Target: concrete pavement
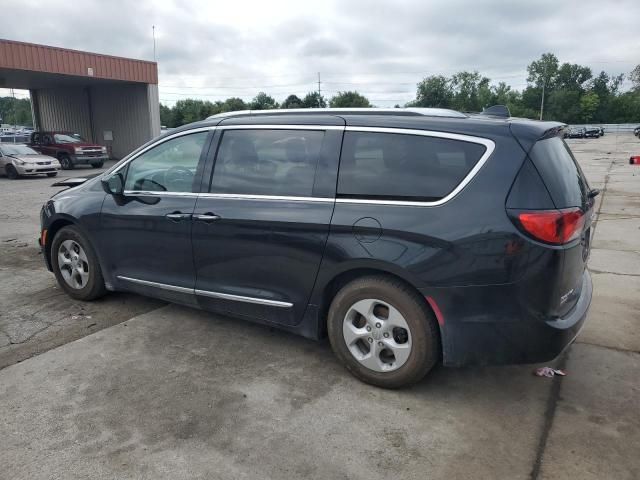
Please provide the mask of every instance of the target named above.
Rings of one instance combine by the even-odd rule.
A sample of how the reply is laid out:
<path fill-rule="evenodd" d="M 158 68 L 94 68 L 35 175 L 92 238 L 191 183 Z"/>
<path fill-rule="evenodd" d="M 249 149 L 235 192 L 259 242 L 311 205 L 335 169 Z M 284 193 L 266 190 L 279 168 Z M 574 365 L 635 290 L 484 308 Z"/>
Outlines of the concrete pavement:
<path fill-rule="evenodd" d="M 111 166 L 114 162 L 109 162 L 101 169 L 79 166 L 72 170 L 61 171 L 56 179 L 43 176 L 11 180 L 0 176 L 0 368 L 7 366 L 117 323 L 164 305 L 163 302 L 128 294 L 117 294 L 93 303 L 75 302 L 58 289 L 54 276 L 45 269 L 36 241 L 39 234 L 39 212 L 43 203 L 61 188 L 50 185 L 64 178 L 94 174 Z"/>

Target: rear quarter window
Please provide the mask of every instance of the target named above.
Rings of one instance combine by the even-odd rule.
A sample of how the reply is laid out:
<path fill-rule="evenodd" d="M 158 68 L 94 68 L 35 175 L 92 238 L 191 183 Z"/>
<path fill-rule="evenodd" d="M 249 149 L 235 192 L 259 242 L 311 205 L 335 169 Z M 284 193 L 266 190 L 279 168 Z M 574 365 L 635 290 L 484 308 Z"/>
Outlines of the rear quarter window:
<path fill-rule="evenodd" d="M 338 182 L 338 196 L 345 198 L 400 199 L 435 201 L 443 198 L 453 191 L 471 171 L 486 151 L 486 147 L 480 144 L 457 140 L 417 135 L 370 132 L 346 132 L 343 143 Z"/>
<path fill-rule="evenodd" d="M 589 186 L 584 175 L 567 144 L 559 136 L 539 141 L 535 144 L 530 153 L 530 157 L 543 180 L 551 196 L 556 208 L 585 207 L 588 199 Z"/>

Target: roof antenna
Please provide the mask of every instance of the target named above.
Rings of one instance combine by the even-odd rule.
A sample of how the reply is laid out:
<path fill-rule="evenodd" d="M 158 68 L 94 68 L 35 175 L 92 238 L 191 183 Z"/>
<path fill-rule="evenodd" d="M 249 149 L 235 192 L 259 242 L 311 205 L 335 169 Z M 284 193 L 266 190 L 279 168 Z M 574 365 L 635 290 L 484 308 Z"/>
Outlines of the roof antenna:
<path fill-rule="evenodd" d="M 479 114 L 481 115 L 497 117 L 506 118 L 510 118 L 511 116 L 510 112 L 507 106 L 503 105 L 495 105 L 483 109 L 483 111 Z"/>
<path fill-rule="evenodd" d="M 156 62 L 157 64 L 156 49 L 155 28 L 155 25 L 152 25 L 152 29 L 153 45 L 153 56 L 154 62 Z"/>

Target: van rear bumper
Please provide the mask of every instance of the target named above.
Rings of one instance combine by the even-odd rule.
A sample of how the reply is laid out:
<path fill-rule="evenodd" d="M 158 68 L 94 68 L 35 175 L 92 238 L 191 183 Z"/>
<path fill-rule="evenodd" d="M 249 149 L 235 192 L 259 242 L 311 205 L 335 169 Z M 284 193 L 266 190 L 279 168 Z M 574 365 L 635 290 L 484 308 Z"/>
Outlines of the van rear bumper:
<path fill-rule="evenodd" d="M 568 314 L 563 317 L 546 320 L 529 315 L 524 308 L 519 310 L 517 306 L 519 296 L 514 286 L 491 287 L 491 291 L 484 291 L 487 287 L 466 287 L 465 295 L 470 300 L 462 311 L 459 306 L 461 301 L 457 292 L 452 300 L 442 291 L 443 302 L 439 307 L 442 313 L 441 329 L 443 348 L 443 364 L 449 366 L 514 364 L 547 362 L 555 358 L 575 340 L 586 320 L 592 297 L 592 282 L 589 272 L 585 270 L 582 280 L 581 294 L 576 304 Z M 448 316 L 449 307 L 455 308 L 458 313 L 465 311 L 469 313 L 465 317 Z M 494 320 L 489 303 L 493 303 L 497 314 Z M 486 314 L 473 315 L 476 308 Z M 435 293 L 432 289 L 427 295 L 434 293 L 433 298 L 438 301 Z M 498 292 L 503 289 L 503 296 Z"/>

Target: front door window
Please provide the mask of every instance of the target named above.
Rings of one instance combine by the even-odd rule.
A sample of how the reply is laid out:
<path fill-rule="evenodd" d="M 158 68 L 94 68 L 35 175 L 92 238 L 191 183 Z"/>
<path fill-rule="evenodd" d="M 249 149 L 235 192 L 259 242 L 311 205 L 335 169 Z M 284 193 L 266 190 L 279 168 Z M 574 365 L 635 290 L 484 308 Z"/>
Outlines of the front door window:
<path fill-rule="evenodd" d="M 193 192 L 193 182 L 200 157 L 208 132 L 200 132 L 171 139 L 143 153 L 128 164 L 125 183 L 125 191 Z"/>

